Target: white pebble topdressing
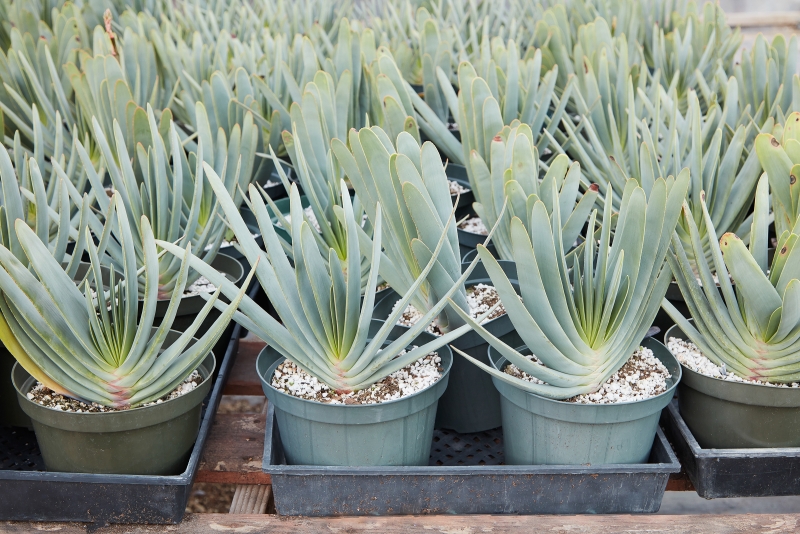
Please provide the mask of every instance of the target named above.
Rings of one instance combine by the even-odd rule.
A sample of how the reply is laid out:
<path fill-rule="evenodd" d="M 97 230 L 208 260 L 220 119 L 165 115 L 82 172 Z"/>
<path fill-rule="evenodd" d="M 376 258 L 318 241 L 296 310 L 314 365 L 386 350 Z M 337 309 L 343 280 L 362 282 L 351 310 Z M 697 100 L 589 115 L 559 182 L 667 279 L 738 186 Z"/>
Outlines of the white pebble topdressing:
<path fill-rule="evenodd" d="M 717 365 L 703 354 L 695 344 L 690 341 L 674 337 L 670 337 L 667 344 L 668 348 L 681 364 L 694 371 L 708 377 L 729 381 L 774 387 L 792 388 L 796 388 L 800 387 L 800 383 L 796 382 L 790 384 L 774 383 L 756 380 L 750 380 L 740 377 L 732 372 L 723 367 Z"/>
<path fill-rule="evenodd" d="M 114 408 L 95 403 L 88 403 L 56 393 L 37 381 L 36 385 L 26 395 L 29 400 L 48 408 L 69 413 L 101 413 L 123 411 L 130 408 Z M 201 375 L 196 369 L 169 393 L 157 400 L 141 405 L 141 407 L 154 406 L 187 394 L 199 386 L 204 381 Z"/>
<path fill-rule="evenodd" d="M 206 277 L 200 276 L 196 281 L 186 288 L 183 296 L 193 296 L 198 295 L 202 293 L 212 293 L 217 290 L 217 286 L 210 282 Z"/>
<path fill-rule="evenodd" d="M 478 318 L 488 311 L 499 299 L 496 289 L 492 286 L 481 283 L 467 289 L 467 301 L 470 308 L 470 316 L 474 319 Z M 406 308 L 406 309 L 397 322 L 398 325 L 409 327 L 417 323 L 425 315 L 410 304 Z M 481 321 L 482 324 L 506 314 L 505 309 L 502 304 L 495 308 L 493 313 Z M 435 323 L 431 323 L 426 330 L 436 336 L 443 334 Z M 393 307 L 393 312 L 396 308 L 400 301 L 398 300 Z"/>
<path fill-rule="evenodd" d="M 598 391 L 579 395 L 564 401 L 580 404 L 608 404 L 632 402 L 645 400 L 664 393 L 667 389 L 667 380 L 672 377 L 666 367 L 656 358 L 651 350 L 645 347 L 639 347 L 625 364 L 604 383 Z M 508 374 L 525 381 L 541 384 L 546 383 L 522 371 L 513 364 L 509 364 L 504 370 Z M 529 354 L 528 359 L 542 365 L 541 360 Z"/>
<path fill-rule="evenodd" d="M 458 182 L 454 180 L 448 180 L 450 195 L 454 196 L 458 194 L 462 195 L 470 191 L 470 189 L 462 185 Z"/>
<path fill-rule="evenodd" d="M 459 224 L 458 228 L 466 232 L 481 235 L 488 235 L 488 230 L 487 228 L 479 217 L 471 217 Z"/>
<path fill-rule="evenodd" d="M 431 386 L 441 378 L 443 371 L 438 353 L 432 352 L 379 381 L 368 388 L 355 392 L 346 393 L 333 391 L 325 384 L 301 369 L 291 361 L 286 360 L 278 366 L 272 378 L 271 385 L 281 392 L 300 398 L 328 404 L 375 404 L 395 400 L 415 394 Z M 403 351 L 400 355 L 407 353 Z"/>

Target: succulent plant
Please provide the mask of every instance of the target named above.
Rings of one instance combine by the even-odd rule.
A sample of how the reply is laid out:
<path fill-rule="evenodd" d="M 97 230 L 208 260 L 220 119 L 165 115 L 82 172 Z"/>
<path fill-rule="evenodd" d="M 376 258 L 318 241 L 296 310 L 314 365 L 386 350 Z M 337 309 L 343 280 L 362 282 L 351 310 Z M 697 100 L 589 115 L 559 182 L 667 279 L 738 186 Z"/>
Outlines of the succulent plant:
<path fill-rule="evenodd" d="M 447 243 L 446 233 L 441 233 L 429 260 L 401 299 L 401 305 L 370 340 L 368 335 L 375 298 L 375 290 L 382 257 L 382 227 L 380 206 L 376 207 L 375 230 L 370 253 L 372 259 L 367 292 L 362 299 L 361 267 L 359 262 L 360 220 L 356 219 L 345 184 L 340 185 L 343 224 L 346 230 L 347 261 L 345 265 L 323 256 L 316 242 L 315 232 L 307 222 L 293 227 L 293 266 L 275 232 L 261 194 L 251 185 L 249 199 L 264 237 L 265 251 L 258 247 L 221 181 L 207 168 L 208 178 L 218 195 L 224 211 L 239 241 L 241 250 L 250 263 L 255 265 L 258 278 L 280 317 L 282 324 L 254 302 L 245 297 L 234 319 L 263 339 L 288 359 L 335 390 L 349 392 L 363 389 L 463 334 L 465 327 L 403 352 L 446 304 L 446 297 L 456 291 L 456 284 L 429 310 L 424 318 L 397 339 L 385 343 L 405 305 L 435 267 L 437 256 Z M 236 287 L 195 257 L 191 265 L 222 288 L 226 295 L 234 295 Z M 292 185 L 290 195 L 292 220 L 301 220 L 302 206 L 296 185 Z M 180 248 L 165 242 L 160 244 L 172 253 L 180 253 Z M 337 253 L 331 249 L 329 257 Z"/>
<path fill-rule="evenodd" d="M 759 134 L 755 141 L 755 151 L 762 166 L 768 177 L 772 200 L 776 236 L 780 236 L 787 231 L 794 233 L 800 212 L 798 198 L 800 198 L 800 187 L 797 183 L 797 178 L 800 174 L 800 112 L 794 112 L 786 118 L 785 125 L 776 125 L 771 134 L 767 132 Z"/>
<path fill-rule="evenodd" d="M 472 63 L 465 62 L 459 65 L 458 74 L 460 89 L 457 99 L 450 88 L 451 106 L 457 110 L 456 114 L 462 134 L 461 141 L 464 161 L 468 163 L 467 172 L 473 191 L 482 186 L 473 172 L 472 160 L 477 156 L 489 166 L 493 164 L 490 154 L 493 139 L 507 126 L 514 128 L 515 124 L 523 123 L 529 132 L 537 132 L 537 139 L 531 139 L 539 154 L 549 153 L 548 146 L 565 113 L 566 104 L 569 99 L 571 82 L 559 97 L 555 91 L 557 67 L 541 76 L 542 55 L 539 51 L 526 61 L 519 61 L 516 45 L 511 40 L 508 47 L 505 71 L 491 62 L 487 65 L 488 78 L 479 77 Z M 498 82 L 498 75 L 505 78 Z"/>
<path fill-rule="evenodd" d="M 177 281 L 171 290 L 169 308 L 159 328 L 153 327 L 159 290 L 158 250 L 148 220 L 143 216 L 140 224 L 143 255 L 144 299 L 141 319 L 138 314 L 139 294 L 135 242 L 121 197 L 115 195 L 112 199 L 115 214 L 106 221 L 108 225 L 117 225 L 124 259 L 121 279 L 111 270 L 108 292 L 104 289 L 98 250 L 103 244 L 96 245 L 87 228 L 87 241 L 91 265 L 89 277 L 79 288 L 37 234 L 21 220 L 15 221 L 14 230 L 31 270 L 3 245 L 0 249 L 0 339 L 27 372 L 43 384 L 58 393 L 85 401 L 118 408 L 135 407 L 158 399 L 169 393 L 196 369 L 222 334 L 245 292 L 246 283 L 230 305 L 194 345 L 190 343 L 219 296 L 219 289 L 199 313 L 191 326 L 169 347 L 162 349 L 188 280 L 189 266 L 186 257 L 191 251 L 190 243 L 181 256 Z"/>
<path fill-rule="evenodd" d="M 551 217 L 542 199 L 534 203 L 528 227 L 519 217 L 511 221 L 511 236 L 519 280 L 519 296 L 486 246 L 478 245 L 478 253 L 518 334 L 537 361 L 533 361 L 495 337 L 459 308 L 454 308 L 486 341 L 511 363 L 544 383 L 524 381 L 490 367 L 455 349 L 463 356 L 493 375 L 522 389 L 548 398 L 561 399 L 595 391 L 630 358 L 652 324 L 672 277 L 665 258 L 689 183 L 689 172 L 685 169 L 677 178 L 657 179 L 648 197 L 635 180 L 627 181 L 618 220 L 613 218 L 608 190 L 603 220 L 615 222 L 603 225 L 599 241 L 588 240 L 573 264 L 571 273 L 567 266 L 560 225 L 551 223 Z M 560 220 L 558 201 L 552 191 L 553 220 Z M 597 211 L 589 219 L 589 228 L 595 228 Z"/>
<path fill-rule="evenodd" d="M 83 233 L 88 223 L 86 218 L 79 215 L 77 222 L 71 218 L 74 207 L 65 181 L 58 179 L 52 181 L 53 188 L 52 201 L 48 197 L 48 191 L 37 160 L 18 152 L 14 155 L 18 157 L 14 165 L 5 148 L 0 148 L 0 189 L 2 193 L 0 200 L 0 243 L 27 266 L 27 260 L 15 230 L 15 225 L 18 220 L 30 226 L 38 237 L 48 248 L 55 260 L 68 264 L 66 272 L 73 276 L 77 271 L 86 243 Z M 88 210 L 91 199 L 87 195 L 77 207 Z M 70 242 L 75 244 L 71 255 L 67 251 L 67 247 Z"/>
<path fill-rule="evenodd" d="M 404 80 L 390 51 L 382 46 L 377 52 L 376 58 L 371 64 L 369 69 L 374 81 L 373 121 L 395 138 L 401 132 L 407 132 L 419 142 L 422 132 L 438 146 L 452 162 L 463 164 L 462 149 L 459 142 L 447 126 L 427 103 L 416 93 L 408 82 Z"/>
<path fill-rule="evenodd" d="M 20 28 L 12 28 L 10 32 L 10 46 L 0 53 L 0 79 L 4 80 L 0 88 L 0 109 L 4 115 L 5 131 L 0 134 L 7 138 L 13 138 L 16 131 L 20 132 L 24 148 L 32 150 L 35 143 L 33 108 L 34 104 L 39 114 L 38 118 L 44 127 L 42 133 L 46 146 L 41 146 L 51 155 L 57 133 L 68 139 L 71 138 L 77 118 L 72 101 L 73 91 L 67 76 L 61 68 L 63 64 L 76 61 L 83 39 L 88 39 L 82 27 L 82 16 L 70 3 L 59 10 L 53 10 L 53 30 L 44 23 L 31 27 L 27 24 Z M 15 7 L 24 6 L 25 2 L 14 2 Z M 35 29 L 35 33 L 26 32 Z"/>
<path fill-rule="evenodd" d="M 113 190 L 123 203 L 134 238 L 132 245 L 137 266 L 145 265 L 142 216 L 148 216 L 148 226 L 156 237 L 185 247 L 189 242 L 203 259 L 210 262 L 216 255 L 226 231 L 226 225 L 218 216 L 218 200 L 207 182 L 203 169 L 205 163 L 221 176 L 230 194 L 236 198 L 242 173 L 252 162 L 255 131 L 248 140 L 236 126 L 229 140 L 220 130 L 214 140 L 206 119 L 197 122 L 206 126 L 200 129 L 196 153 L 184 150 L 173 121 L 163 124 L 169 113 L 162 114 L 161 124 L 156 123 L 154 111 L 149 106 L 146 117 L 148 129 L 140 135 L 146 136 L 136 147 L 139 175 L 134 171 L 125 136 L 119 123 L 114 121 L 113 128 L 116 150 L 112 149 L 98 121 L 93 121 L 96 142 L 103 154 Z M 159 274 L 158 289 L 160 295 L 170 295 L 179 280 L 181 259 L 170 255 L 164 255 L 158 261 Z M 118 225 L 100 227 L 99 217 L 92 217 L 90 229 L 98 236 L 105 230 L 115 237 L 102 259 L 103 263 L 116 266 L 119 271 L 128 260 L 119 247 Z M 89 178 L 101 212 L 108 213 L 110 201 L 98 174 L 90 171 Z M 77 149 L 82 160 L 89 158 L 80 143 Z M 189 274 L 189 284 L 193 283 L 199 276 L 195 271 Z M 197 103 L 197 116 L 205 114 L 202 104 Z M 145 291 L 145 280 L 141 280 L 140 292 Z M 250 162 L 244 160 L 249 154 Z"/>
<path fill-rule="evenodd" d="M 397 136 L 396 145 L 379 126 L 350 132 L 349 147 L 340 139 L 333 139 L 332 150 L 354 188 L 372 226 L 376 228 L 379 206 L 384 216 L 382 240 L 384 251 L 380 264 L 380 275 L 398 294 L 407 295 L 431 258 L 442 233 L 446 234 L 446 240 L 435 265 L 410 301 L 413 306 L 424 313 L 433 309 L 448 294 L 457 306 L 469 311 L 465 289 L 461 280 L 461 264 L 456 229 L 449 219 L 453 208 L 448 185 L 440 155 L 432 143 L 418 144 L 410 134 L 404 132 Z M 437 320 L 442 331 L 451 331 L 464 324 L 449 306 Z M 365 244 L 371 240 L 364 233 L 360 238 Z M 456 292 L 450 291 L 456 285 Z"/>
<path fill-rule="evenodd" d="M 685 13 L 673 12 L 669 28 L 654 26 L 649 39 L 645 43 L 645 54 L 651 67 L 661 73 L 660 80 L 665 88 L 675 87 L 681 111 L 686 111 L 688 92 L 694 90 L 700 94 L 704 94 L 703 88 L 713 84 L 717 72 L 721 69 L 728 72 L 733 68 L 734 56 L 741 46 L 742 38 L 740 29 L 732 30 L 725 21 L 725 16 L 720 6 L 706 1 L 701 14 L 695 2 L 689 2 Z M 704 100 L 703 105 L 710 103 Z"/>
<path fill-rule="evenodd" d="M 690 265 L 687 256 L 687 246 L 675 235 L 668 259 L 692 317 L 692 323 L 666 299 L 661 305 L 686 335 L 711 361 L 744 379 L 783 383 L 797 382 L 800 378 L 800 359 L 798 355 L 798 328 L 800 324 L 800 253 L 798 229 L 784 230 L 779 235 L 777 251 L 772 261 L 768 264 L 769 182 L 763 175 L 758 184 L 749 247 L 733 233 L 726 233 L 718 240 L 708 208 L 703 202 L 704 221 L 712 242 L 712 261 L 699 260 Z M 691 243 L 695 257 L 700 257 L 700 234 L 690 213 L 684 207 L 684 216 L 691 232 Z"/>
<path fill-rule="evenodd" d="M 352 97 L 352 77 L 349 70 L 345 70 L 337 82 L 326 71 L 318 71 L 313 81 L 306 85 L 301 100 L 291 105 L 292 130 L 283 132 L 284 144 L 293 164 L 294 171 L 307 199 L 319 229 L 316 233 L 316 239 L 323 257 L 327 262 L 329 249 L 335 253 L 335 259 L 348 265 L 347 231 L 341 216 L 341 200 L 343 192 L 340 188 L 344 174 L 330 147 L 333 139 L 347 139 L 347 131 L 353 126 L 348 124 L 349 104 Z M 304 211 L 299 219 L 287 218 L 270 198 L 266 197 L 274 217 L 280 225 L 287 229 L 289 236 L 294 236 L 294 227 L 309 220 Z M 369 256 L 365 255 L 362 262 L 362 282 L 366 284 L 369 271 Z M 281 168 L 278 172 L 288 193 L 290 188 L 289 182 Z M 293 259 L 294 250 L 287 241 L 284 247 Z M 356 200 L 356 216 L 363 217 L 363 211 Z"/>
<path fill-rule="evenodd" d="M 488 151 L 488 165 L 476 150 L 472 151 L 468 169 L 476 201 L 473 205 L 477 214 L 488 228 L 496 227 L 493 242 L 501 259 L 512 260 L 514 255 L 510 224 L 515 216 L 529 226 L 533 205 L 541 199 L 550 215 L 554 215 L 553 194 L 554 190 L 559 205 L 562 245 L 568 251 L 576 241 L 585 224 L 598 196 L 598 186 L 590 186 L 578 201 L 581 176 L 579 163 L 570 164 L 569 157 L 562 154 L 553 159 L 547 168 L 539 159 L 539 153 L 534 144 L 532 131 L 528 125 L 520 125 L 515 119 L 512 127 L 506 126 L 492 141 Z M 546 168 L 544 177 L 540 180 L 539 168 Z"/>
<path fill-rule="evenodd" d="M 777 35 L 770 44 L 762 34 L 758 34 L 750 51 L 743 51 L 741 61 L 732 69 L 738 85 L 741 102 L 741 113 L 748 113 L 757 125 L 762 126 L 768 119 L 783 120 L 783 114 L 800 109 L 800 78 L 797 74 L 796 67 L 798 60 L 798 40 L 794 35 L 787 41 L 782 34 Z"/>

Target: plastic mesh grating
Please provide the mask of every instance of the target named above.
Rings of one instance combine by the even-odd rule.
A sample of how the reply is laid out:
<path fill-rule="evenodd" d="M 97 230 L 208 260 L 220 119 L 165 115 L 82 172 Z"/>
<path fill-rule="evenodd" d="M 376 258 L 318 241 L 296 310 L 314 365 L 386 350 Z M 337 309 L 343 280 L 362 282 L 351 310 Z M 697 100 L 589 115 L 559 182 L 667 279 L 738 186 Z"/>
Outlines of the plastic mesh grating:
<path fill-rule="evenodd" d="M 451 430 L 438 429 L 434 431 L 429 463 L 432 466 L 465 466 L 504 465 L 504 456 L 502 427 L 486 431 L 462 434 Z"/>
<path fill-rule="evenodd" d="M 0 427 L 0 470 L 27 471 L 44 471 L 44 465 L 33 430 L 17 427 Z"/>

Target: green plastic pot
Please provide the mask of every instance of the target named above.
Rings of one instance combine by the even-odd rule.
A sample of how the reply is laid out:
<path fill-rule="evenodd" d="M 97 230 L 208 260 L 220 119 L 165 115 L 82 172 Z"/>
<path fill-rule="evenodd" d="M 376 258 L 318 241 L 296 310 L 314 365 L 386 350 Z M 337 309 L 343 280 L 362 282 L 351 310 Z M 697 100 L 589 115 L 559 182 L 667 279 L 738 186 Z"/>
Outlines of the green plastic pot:
<path fill-rule="evenodd" d="M 150 475 L 176 475 L 184 472 L 200 427 L 202 403 L 211 388 L 211 376 L 215 367 L 214 353 L 209 353 L 198 369 L 205 380 L 189 393 L 156 405 L 115 412 L 99 413 L 67 413 L 42 406 L 28 399 L 26 395 L 37 382 L 19 364 L 15 364 L 12 376 L 19 404 L 32 421 L 37 440 L 46 468 L 50 471 L 84 473 Z M 180 336 L 180 332 L 170 331 L 164 347 L 168 346 Z"/>
<path fill-rule="evenodd" d="M 256 364 L 264 392 L 275 410 L 280 437 L 289 464 L 301 465 L 348 466 L 415 466 L 428 464 L 438 400 L 447 386 L 453 353 L 445 346 L 437 350 L 445 373 L 435 384 L 420 392 L 397 400 L 371 405 L 332 405 L 301 399 L 281 392 L 271 386 L 271 380 L 276 368 L 285 358 L 268 345 L 259 355 Z M 412 344 L 420 344 L 435 339 L 431 334 L 423 333 Z M 402 335 L 404 329 L 397 327 L 390 336 L 390 340 Z M 375 332 L 384 323 L 373 320 L 370 332 Z"/>
<path fill-rule="evenodd" d="M 489 375 L 463 358 L 456 358 L 453 363 L 447 390 L 439 401 L 439 407 L 436 422 L 436 428 L 452 429 L 460 433 L 480 432 L 501 426 L 500 397 Z M 487 352 L 488 344 L 477 332 L 471 330 L 452 342 L 451 345 L 488 365 L 489 363 Z M 518 338 L 508 315 L 503 315 L 482 325 L 494 335 L 513 345 L 518 344 Z M 377 304 L 373 313 L 373 319 L 385 320 L 400 297 L 396 294 L 387 297 Z M 464 284 L 468 287 L 481 283 L 492 285 L 491 279 L 482 264 L 478 264 Z M 518 287 L 516 268 L 514 262 L 500 260 L 499 264 L 514 286 Z M 470 264 L 462 264 L 462 270 L 466 270 Z"/>
<path fill-rule="evenodd" d="M 678 402 L 680 414 L 701 447 L 722 449 L 747 448 L 800 447 L 800 388 L 787 388 L 730 381 L 709 377 L 682 366 L 684 375 L 678 391 Z M 671 337 L 688 340 L 683 331 L 676 325 L 665 333 L 665 342 Z"/>
<path fill-rule="evenodd" d="M 664 345 L 651 337 L 642 341 L 667 368 L 672 376 L 668 381 L 668 390 L 657 396 L 641 401 L 601 405 L 571 403 L 545 398 L 523 390 L 494 377 L 494 384 L 500 393 L 503 425 L 503 439 L 506 463 L 512 465 L 569 465 L 628 464 L 643 463 L 648 460 L 657 429 L 661 411 L 671 400 L 681 377 L 681 367 Z M 505 359 L 490 347 L 489 357 L 496 369 L 501 370 L 508 364 Z"/>

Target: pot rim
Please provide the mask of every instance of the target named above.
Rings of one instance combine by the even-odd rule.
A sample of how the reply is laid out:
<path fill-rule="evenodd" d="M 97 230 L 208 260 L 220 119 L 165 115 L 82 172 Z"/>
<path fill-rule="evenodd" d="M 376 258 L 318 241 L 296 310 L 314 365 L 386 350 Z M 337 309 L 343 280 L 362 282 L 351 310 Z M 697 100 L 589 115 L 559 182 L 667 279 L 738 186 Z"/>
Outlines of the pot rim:
<path fill-rule="evenodd" d="M 678 376 L 672 375 L 669 380 L 673 380 L 673 383 L 663 392 L 657 395 L 643 399 L 623 402 L 607 403 L 603 404 L 595 403 L 587 403 L 567 402 L 564 400 L 551 399 L 528 391 L 523 390 L 510 383 L 506 382 L 505 383 L 522 391 L 527 394 L 534 396 L 538 399 L 562 406 L 575 407 L 583 407 L 576 409 L 602 408 L 600 409 L 618 406 L 629 406 L 647 402 L 657 402 L 657 399 L 661 399 L 665 396 L 673 397 L 676 388 L 681 381 L 683 373 L 682 367 L 678 365 Z M 680 364 L 676 357 L 672 354 L 666 346 L 653 337 L 643 339 L 639 346 L 643 346 L 648 339 L 660 345 Z M 489 359 L 495 369 L 501 371 L 492 356 L 492 352 L 498 352 L 489 344 Z M 510 363 L 505 357 L 500 356 L 499 361 L 502 363 Z M 514 349 L 519 352 L 523 349 L 527 349 L 527 345 L 523 345 Z M 654 355 L 664 366 L 664 362 L 654 354 Z"/>
<path fill-rule="evenodd" d="M 712 380 L 722 384 L 726 387 L 745 387 L 768 388 L 778 391 L 795 391 L 800 395 L 800 387 L 787 387 L 771 384 L 760 384 L 750 381 L 746 381 L 742 382 L 723 379 L 706 375 L 690 368 L 684 364 L 675 356 L 682 369 L 687 372 L 702 379 Z M 664 341 L 668 341 L 668 337 L 677 337 L 686 341 L 692 342 L 680 328 L 679 325 L 672 325 L 665 333 Z M 680 330 L 683 335 L 681 336 L 674 335 L 670 336 L 670 333 L 675 329 Z M 688 320 L 693 322 L 693 319 Z"/>
<path fill-rule="evenodd" d="M 411 399 L 424 393 L 439 385 L 442 380 L 448 375 L 452 367 L 453 359 L 452 351 L 448 344 L 436 349 L 437 353 L 443 348 L 446 348 L 449 359 L 440 376 L 436 381 L 425 388 L 410 395 L 386 401 L 370 404 L 338 404 L 324 403 L 317 401 L 294 396 L 283 392 L 272 386 L 271 379 L 274 374 L 274 370 L 279 364 L 288 359 L 273 347 L 267 344 L 258 354 L 256 362 L 256 368 L 262 383 L 267 385 L 274 392 L 286 398 L 307 403 L 313 406 L 333 407 L 337 409 L 342 407 L 349 408 L 373 408 L 387 406 Z M 265 356 L 266 352 L 271 349 L 280 354 L 279 358 L 267 368 L 266 373 L 270 374 L 269 381 L 258 370 L 260 366 L 258 362 Z M 443 364 L 445 359 L 440 355 Z"/>

